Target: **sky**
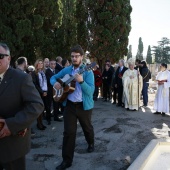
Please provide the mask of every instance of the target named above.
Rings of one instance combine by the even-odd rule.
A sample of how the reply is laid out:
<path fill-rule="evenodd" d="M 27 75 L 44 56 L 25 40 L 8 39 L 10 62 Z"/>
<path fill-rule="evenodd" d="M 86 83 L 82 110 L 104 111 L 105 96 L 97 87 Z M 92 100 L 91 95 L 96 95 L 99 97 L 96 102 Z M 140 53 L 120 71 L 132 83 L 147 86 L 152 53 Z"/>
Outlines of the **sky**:
<path fill-rule="evenodd" d="M 129 37 L 129 45 L 132 45 L 132 55 L 135 56 L 137 52 L 138 46 L 139 37 L 141 37 L 144 45 L 144 48 L 143 55 L 146 56 L 148 47 L 150 44 L 152 48 L 153 45 L 159 45 L 156 43 L 162 39 L 162 37 L 166 37 L 170 39 L 170 0 L 130 0 L 132 8 L 133 8 L 131 15 L 131 26 L 132 28 Z"/>

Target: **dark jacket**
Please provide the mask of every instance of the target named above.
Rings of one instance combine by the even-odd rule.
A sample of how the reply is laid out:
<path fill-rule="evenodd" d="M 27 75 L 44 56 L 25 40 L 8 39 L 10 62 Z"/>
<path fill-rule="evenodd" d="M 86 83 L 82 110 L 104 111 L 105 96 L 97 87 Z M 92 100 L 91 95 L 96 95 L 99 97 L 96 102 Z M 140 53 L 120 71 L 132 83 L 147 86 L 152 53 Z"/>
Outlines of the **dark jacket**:
<path fill-rule="evenodd" d="M 52 71 L 49 67 L 46 71 L 45 76 L 46 74 L 47 81 L 48 91 L 48 95 L 53 95 L 53 87 L 50 82 L 50 78 L 54 75 L 54 71 L 53 73 Z"/>
<path fill-rule="evenodd" d="M 121 69 L 121 73 L 120 71 L 119 73 L 120 67 L 117 68 L 115 75 L 115 84 L 117 84 L 119 86 L 123 86 L 122 82 L 122 78 L 124 73 L 128 68 L 124 66 L 122 70 Z"/>
<path fill-rule="evenodd" d="M 35 72 L 31 72 L 33 73 L 31 74 L 33 82 L 36 88 L 40 94 L 42 97 L 42 95 L 44 92 L 41 88 L 40 86 L 38 74 L 34 71 Z"/>
<path fill-rule="evenodd" d="M 56 68 L 55 68 L 57 73 L 63 69 L 63 68 L 60 64 L 56 63 Z"/>
<path fill-rule="evenodd" d="M 0 117 L 4 118 L 10 131 L 11 131 L 12 135 L 4 138 L 0 139 L 0 163 L 7 163 L 22 157 L 29 152 L 30 148 L 30 126 L 35 119 L 42 113 L 43 109 L 43 103 L 38 92 L 33 84 L 31 76 L 13 68 L 9 68 L 5 74 L 1 84 L 0 85 L 0 102 L 1 100 L 0 109 Z M 28 129 L 25 136 L 23 137 L 17 135 L 19 131 L 26 129 L 27 127 Z"/>
<path fill-rule="evenodd" d="M 112 72 L 110 68 L 107 72 L 106 70 L 107 69 L 105 69 L 102 74 L 102 80 L 104 84 L 111 85 L 112 76 Z"/>
<path fill-rule="evenodd" d="M 149 82 L 149 79 L 151 79 L 151 74 L 149 69 L 147 68 L 149 67 L 143 67 L 141 73 L 142 78 L 143 76 L 143 81 L 145 82 Z"/>

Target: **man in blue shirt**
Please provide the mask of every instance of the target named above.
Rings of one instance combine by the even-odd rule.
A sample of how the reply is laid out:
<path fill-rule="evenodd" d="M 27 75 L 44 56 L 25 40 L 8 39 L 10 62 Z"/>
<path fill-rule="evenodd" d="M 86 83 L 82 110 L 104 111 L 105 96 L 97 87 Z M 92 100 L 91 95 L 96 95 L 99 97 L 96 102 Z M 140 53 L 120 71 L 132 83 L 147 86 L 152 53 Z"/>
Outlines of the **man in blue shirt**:
<path fill-rule="evenodd" d="M 53 86 L 57 89 L 60 89 L 61 87 L 60 83 L 56 82 L 58 78 L 62 78 L 67 74 L 74 75 L 75 77 L 75 91 L 72 93 L 68 95 L 67 100 L 62 104 L 66 106 L 65 108 L 64 115 L 64 132 L 62 152 L 63 161 L 60 165 L 56 167 L 56 170 L 63 170 L 71 166 L 72 164 L 74 153 L 76 136 L 77 124 L 77 119 L 78 119 L 83 130 L 85 137 L 86 140 L 88 144 L 87 152 L 89 152 L 89 153 L 94 151 L 94 134 L 93 127 L 91 123 L 91 121 L 92 109 L 94 105 L 93 96 L 95 86 L 94 85 L 94 76 L 92 71 L 85 71 L 82 75 L 78 74 L 79 68 L 80 70 L 82 66 L 83 67 L 82 63 L 84 52 L 81 46 L 77 45 L 71 49 L 71 55 L 72 65 L 63 69 L 57 74 L 51 77 L 50 81 Z"/>

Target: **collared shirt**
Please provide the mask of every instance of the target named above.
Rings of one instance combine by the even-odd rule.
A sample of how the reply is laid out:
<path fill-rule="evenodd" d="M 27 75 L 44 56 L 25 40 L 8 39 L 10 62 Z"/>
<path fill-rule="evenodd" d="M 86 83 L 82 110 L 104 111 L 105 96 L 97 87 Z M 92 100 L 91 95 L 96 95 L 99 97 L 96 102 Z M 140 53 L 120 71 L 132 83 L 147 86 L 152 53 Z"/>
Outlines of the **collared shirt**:
<path fill-rule="evenodd" d="M 120 73 L 122 71 L 124 66 L 121 66 L 120 69 L 121 70 Z"/>
<path fill-rule="evenodd" d="M 51 67 L 50 69 L 55 75 L 55 68 L 54 71 Z"/>
<path fill-rule="evenodd" d="M 4 73 L 5 74 L 9 67 L 9 65 L 7 69 L 5 72 L 4 72 L 0 74 L 1 81 L 1 83 L 4 77 Z"/>
<path fill-rule="evenodd" d="M 75 91 L 72 93 L 68 95 L 68 100 L 72 101 L 73 102 L 82 102 L 82 90 L 80 85 L 77 81 L 76 83 L 75 87 Z M 74 68 L 73 66 L 72 73 L 71 75 L 75 75 L 77 72 L 78 74 L 79 68 L 75 69 Z"/>

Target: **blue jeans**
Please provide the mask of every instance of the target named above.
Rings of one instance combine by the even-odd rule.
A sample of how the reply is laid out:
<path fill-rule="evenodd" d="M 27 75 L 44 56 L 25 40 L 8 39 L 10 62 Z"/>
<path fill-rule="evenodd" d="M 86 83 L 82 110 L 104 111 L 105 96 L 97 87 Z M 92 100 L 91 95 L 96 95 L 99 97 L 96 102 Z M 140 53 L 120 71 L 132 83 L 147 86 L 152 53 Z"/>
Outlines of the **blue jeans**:
<path fill-rule="evenodd" d="M 148 103 L 148 89 L 149 83 L 143 82 L 143 87 L 142 91 L 143 99 L 143 103 L 146 107 Z"/>

